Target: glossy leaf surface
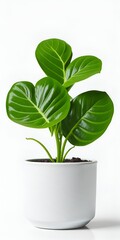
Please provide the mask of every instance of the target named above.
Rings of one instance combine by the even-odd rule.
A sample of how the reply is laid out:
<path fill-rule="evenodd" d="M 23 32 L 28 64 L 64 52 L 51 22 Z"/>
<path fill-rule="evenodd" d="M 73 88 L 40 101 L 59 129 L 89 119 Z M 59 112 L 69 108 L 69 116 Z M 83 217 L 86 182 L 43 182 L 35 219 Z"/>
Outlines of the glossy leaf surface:
<path fill-rule="evenodd" d="M 46 75 L 51 77 L 55 79 L 61 83 L 62 84 L 64 83 L 65 79 L 65 69 L 67 65 L 68 65 L 70 61 L 72 56 L 72 52 L 71 48 L 65 41 L 57 39 L 49 39 L 43 41 L 37 46 L 36 51 L 36 57 L 39 64 L 43 70 L 46 74 Z"/>
<path fill-rule="evenodd" d="M 70 102 L 68 94 L 66 90 L 60 83 L 53 79 L 49 77 L 47 77 L 38 81 L 35 86 L 30 82 L 18 82 L 13 85 L 8 94 L 7 99 L 7 113 L 10 119 L 15 122 L 28 127 L 37 128 L 44 128 L 52 126 L 56 124 L 65 118 L 69 110 L 70 106 Z"/>
<path fill-rule="evenodd" d="M 71 86 L 76 82 L 83 80 L 89 77 L 90 77 L 95 74 L 100 73 L 102 65 L 102 64 L 101 60 L 94 56 L 81 56 L 83 57 L 79 57 L 70 63 L 66 70 L 66 82 L 64 84 L 65 87 L 67 88 Z"/>
<path fill-rule="evenodd" d="M 89 91 L 79 95 L 74 99 L 71 102 L 71 107 L 69 112 L 67 116 L 62 122 L 62 131 L 64 135 L 68 139 L 70 143 L 74 145 L 83 146 L 88 144 L 94 141 L 98 138 L 104 133 L 108 126 L 112 118 L 113 112 L 113 105 L 112 101 L 109 96 L 105 92 L 95 91 Z"/>

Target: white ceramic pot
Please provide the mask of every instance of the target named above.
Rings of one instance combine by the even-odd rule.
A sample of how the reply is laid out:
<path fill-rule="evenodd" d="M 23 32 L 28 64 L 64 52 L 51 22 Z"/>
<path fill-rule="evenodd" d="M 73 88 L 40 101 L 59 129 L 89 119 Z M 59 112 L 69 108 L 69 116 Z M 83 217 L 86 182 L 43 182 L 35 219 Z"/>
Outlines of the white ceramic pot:
<path fill-rule="evenodd" d="M 87 224 L 95 215 L 96 186 L 96 171 L 97 163 L 96 161 L 92 162 L 66 163 L 42 163 L 33 161 L 35 162 L 25 161 L 25 175 L 24 183 L 25 189 L 25 214 L 27 218 L 34 226 L 42 228 L 55 229 L 68 229 L 81 227 Z"/>

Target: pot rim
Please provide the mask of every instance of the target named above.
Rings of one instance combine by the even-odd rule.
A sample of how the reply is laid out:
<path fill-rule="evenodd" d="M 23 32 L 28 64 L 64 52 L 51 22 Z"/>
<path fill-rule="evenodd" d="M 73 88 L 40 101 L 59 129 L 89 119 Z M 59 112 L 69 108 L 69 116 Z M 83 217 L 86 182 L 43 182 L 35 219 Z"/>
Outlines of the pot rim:
<path fill-rule="evenodd" d="M 88 164 L 86 165 L 91 164 L 95 164 L 99 163 L 95 160 L 91 161 L 93 160 L 89 160 L 88 162 L 38 162 L 38 160 L 41 160 L 45 158 L 40 158 L 42 159 L 28 159 L 24 161 L 27 163 L 38 165 L 42 165 L 40 164 L 45 165 L 55 165 L 53 166 L 57 165 L 55 166 L 62 165 L 83 165 Z"/>

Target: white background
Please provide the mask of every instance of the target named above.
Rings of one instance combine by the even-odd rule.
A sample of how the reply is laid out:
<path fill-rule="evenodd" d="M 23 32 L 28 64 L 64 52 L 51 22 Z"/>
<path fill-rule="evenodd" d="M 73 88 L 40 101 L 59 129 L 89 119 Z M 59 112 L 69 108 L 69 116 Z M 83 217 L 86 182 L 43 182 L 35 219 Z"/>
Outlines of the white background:
<path fill-rule="evenodd" d="M 120 0 L 114 0 L 53 0 L 0 0 L 0 240 L 16 240 L 59 239 L 65 240 L 90 239 L 88 240 L 101 239 L 120 239 Z M 115 110 L 113 121 L 104 135 L 95 142 L 87 146 L 74 149 L 69 156 L 78 156 L 82 158 L 97 160 L 98 164 L 97 196 L 96 217 L 91 223 L 86 226 L 89 228 L 67 231 L 53 231 L 36 229 L 28 223 L 24 217 L 23 208 L 22 175 L 23 163 L 25 159 L 44 157 L 44 151 L 36 144 L 25 140 L 26 137 L 33 137 L 38 139 L 49 145 L 52 154 L 55 155 L 54 141 L 50 139 L 50 135 L 48 130 L 38 130 L 26 128 L 12 122 L 6 117 L 5 103 L 7 93 L 13 83 L 22 80 L 31 81 L 35 83 L 45 75 L 36 61 L 34 52 L 37 45 L 42 40 L 48 38 L 59 38 L 68 42 L 73 47 L 73 58 L 83 55 L 94 55 L 100 58 L 103 62 L 103 69 L 101 73 L 86 80 L 76 84 L 71 92 L 72 96 L 91 89 L 105 90 L 110 95 L 114 102 Z"/>

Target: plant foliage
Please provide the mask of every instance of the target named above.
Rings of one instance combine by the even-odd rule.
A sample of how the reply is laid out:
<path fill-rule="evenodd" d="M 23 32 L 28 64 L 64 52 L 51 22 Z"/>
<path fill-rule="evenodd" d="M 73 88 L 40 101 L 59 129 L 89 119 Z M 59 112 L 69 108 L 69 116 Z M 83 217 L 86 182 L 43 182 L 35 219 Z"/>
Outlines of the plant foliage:
<path fill-rule="evenodd" d="M 84 146 L 91 143 L 100 137 L 106 130 L 111 121 L 114 110 L 113 102 L 106 92 L 93 90 L 81 93 L 73 99 L 68 92 L 71 87 L 77 82 L 84 80 L 100 72 L 102 67 L 102 63 L 100 59 L 94 56 L 82 56 L 75 59 L 71 62 L 72 54 L 72 50 L 69 44 L 62 40 L 58 39 L 49 39 L 41 42 L 37 47 L 35 53 L 38 63 L 47 76 L 38 81 L 35 86 L 31 82 L 23 81 L 15 83 L 8 92 L 6 103 L 6 107 L 8 116 L 12 121 L 25 126 L 33 128 L 49 128 L 51 134 L 55 136 L 56 141 L 57 155 L 55 159 L 51 155 L 47 148 L 39 141 L 33 138 L 28 138 L 26 139 L 35 141 L 41 145 L 48 155 L 51 161 L 59 162 L 63 162 L 69 151 L 75 146 Z M 66 151 L 66 144 L 68 140 L 73 146 Z"/>

